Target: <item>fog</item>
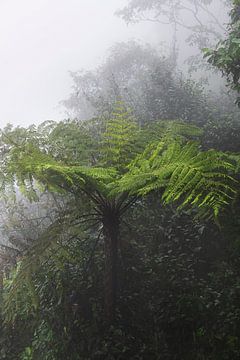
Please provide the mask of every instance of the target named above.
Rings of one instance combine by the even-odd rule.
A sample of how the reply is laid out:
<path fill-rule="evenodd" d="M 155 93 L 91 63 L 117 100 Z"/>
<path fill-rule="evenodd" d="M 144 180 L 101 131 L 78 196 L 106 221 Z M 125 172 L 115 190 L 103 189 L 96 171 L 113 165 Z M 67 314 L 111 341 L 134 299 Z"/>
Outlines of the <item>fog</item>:
<path fill-rule="evenodd" d="M 180 0 L 0 0 L 0 94 L 1 98 L 0 117 L 0 360 L 112 360 L 116 359 L 163 360 L 240 360 L 240 61 L 240 0 Z"/>
<path fill-rule="evenodd" d="M 115 15 L 116 10 L 123 8 L 127 4 L 127 0 L 67 0 L 44 0 L 38 1 L 24 0 L 20 2 L 16 0 L 0 0 L 0 47 L 1 51 L 0 64 L 0 76 L 1 80 L 0 93 L 1 100 L 0 117 L 0 128 L 10 122 L 15 125 L 27 125 L 48 120 L 62 120 L 66 115 L 63 107 L 59 105 L 60 101 L 66 99 L 71 91 L 72 80 L 68 72 L 83 69 L 92 69 L 101 63 L 106 55 L 108 48 L 116 42 L 134 39 L 144 43 L 150 43 L 163 49 L 172 46 L 172 27 L 155 22 L 145 21 L 127 25 L 123 19 Z M 188 68 L 184 63 L 185 57 L 196 54 L 196 50 L 186 45 L 187 29 L 179 28 L 177 34 L 178 48 L 180 47 L 178 60 L 185 72 Z M 227 20 L 226 11 L 219 7 L 217 1 L 213 1 L 211 9 L 222 25 Z M 183 22 L 192 25 L 187 10 L 183 17 Z"/>
<path fill-rule="evenodd" d="M 0 76 L 1 80 L 0 91 L 1 104 L 0 113 L 0 127 L 9 122 L 15 125 L 25 125 L 41 122 L 48 119 L 58 120 L 64 117 L 63 108 L 59 106 L 60 101 L 68 96 L 71 90 L 71 79 L 68 71 L 75 71 L 82 68 L 87 69 L 93 68 L 102 61 L 107 49 L 115 42 L 128 40 L 133 38 L 145 42 L 159 42 L 159 33 L 155 29 L 157 24 L 147 23 L 127 26 L 123 20 L 114 15 L 115 10 L 125 5 L 126 1 L 120 0 L 67 0 L 36 1 L 28 0 L 0 0 L 0 47 L 1 51 L 0 64 Z"/>

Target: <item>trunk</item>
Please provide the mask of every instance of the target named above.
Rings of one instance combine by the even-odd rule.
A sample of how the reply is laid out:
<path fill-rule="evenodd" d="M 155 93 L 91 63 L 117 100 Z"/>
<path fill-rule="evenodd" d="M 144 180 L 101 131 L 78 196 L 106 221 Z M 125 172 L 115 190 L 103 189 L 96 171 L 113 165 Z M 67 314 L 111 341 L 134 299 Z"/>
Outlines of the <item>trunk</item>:
<path fill-rule="evenodd" d="M 3 289 L 3 280 L 4 274 L 3 269 L 0 269 L 0 293 Z"/>
<path fill-rule="evenodd" d="M 119 215 L 111 208 L 104 217 L 103 222 L 104 235 L 105 257 L 105 300 L 104 298 L 105 306 L 105 313 L 106 319 L 109 324 L 113 323 L 115 319 L 115 315 L 117 295 L 118 281 L 118 247 L 119 225 Z"/>

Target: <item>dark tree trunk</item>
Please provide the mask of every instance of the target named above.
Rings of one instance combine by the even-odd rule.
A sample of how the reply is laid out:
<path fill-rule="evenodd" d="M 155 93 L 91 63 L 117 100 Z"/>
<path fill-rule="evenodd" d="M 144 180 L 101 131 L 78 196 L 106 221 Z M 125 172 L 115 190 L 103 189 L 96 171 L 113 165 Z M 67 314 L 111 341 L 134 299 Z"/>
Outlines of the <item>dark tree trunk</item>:
<path fill-rule="evenodd" d="M 105 254 L 105 285 L 104 283 L 105 291 L 105 297 L 104 301 L 105 305 L 105 312 L 106 320 L 109 324 L 114 322 L 115 318 L 117 296 L 118 280 L 118 248 L 119 226 L 119 215 L 117 211 L 111 207 L 111 208 L 106 209 L 103 219 L 104 240 Z"/>

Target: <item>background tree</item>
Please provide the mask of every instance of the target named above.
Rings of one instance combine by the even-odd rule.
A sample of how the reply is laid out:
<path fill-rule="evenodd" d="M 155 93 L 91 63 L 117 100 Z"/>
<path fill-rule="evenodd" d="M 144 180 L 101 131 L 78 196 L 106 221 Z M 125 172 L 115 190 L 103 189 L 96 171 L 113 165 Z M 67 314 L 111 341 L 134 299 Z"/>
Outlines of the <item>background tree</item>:
<path fill-rule="evenodd" d="M 117 44 L 111 49 L 108 57 L 104 64 L 92 71 L 72 73 L 73 83 L 73 91 L 69 98 L 62 103 L 66 108 L 68 112 L 68 117 L 80 120 L 88 119 L 94 116 L 99 117 L 109 116 L 114 106 L 115 102 L 120 100 L 130 107 L 139 124 L 144 124 L 148 122 L 163 119 L 178 119 L 187 122 L 194 122 L 199 125 L 208 117 L 208 105 L 207 100 L 201 85 L 191 80 L 185 78 L 183 74 L 174 70 L 168 57 L 162 55 L 156 50 L 148 45 L 144 46 L 132 41 L 127 43 L 121 43 Z"/>
<path fill-rule="evenodd" d="M 222 8 L 227 9 L 229 5 L 230 1 L 219 0 L 217 1 L 210 0 L 206 1 L 198 0 L 188 0 L 183 1 L 179 0 L 175 1 L 157 0 L 151 1 L 133 0 L 129 0 L 128 5 L 115 13 L 128 23 L 131 22 L 137 22 L 145 20 L 156 22 L 165 26 L 170 25 L 173 31 L 172 50 L 172 62 L 175 66 L 177 63 L 178 51 L 180 51 L 180 45 L 179 43 L 184 33 L 183 31 L 179 36 L 179 30 L 184 29 L 187 33 L 186 38 L 186 42 L 196 47 L 200 50 L 205 47 L 217 41 L 222 38 L 225 31 L 224 20 L 226 19 L 220 19 L 216 14 L 216 9 Z"/>
<path fill-rule="evenodd" d="M 231 21 L 228 27 L 228 34 L 227 38 L 219 42 L 214 50 L 205 49 L 205 57 L 207 57 L 209 62 L 221 71 L 223 75 L 225 75 L 230 88 L 238 93 L 240 92 L 240 61 L 239 63 L 240 55 L 240 4 L 238 0 L 234 0 L 233 3 L 233 7 L 230 13 Z M 238 105 L 240 105 L 240 101 L 239 96 L 237 100 Z"/>

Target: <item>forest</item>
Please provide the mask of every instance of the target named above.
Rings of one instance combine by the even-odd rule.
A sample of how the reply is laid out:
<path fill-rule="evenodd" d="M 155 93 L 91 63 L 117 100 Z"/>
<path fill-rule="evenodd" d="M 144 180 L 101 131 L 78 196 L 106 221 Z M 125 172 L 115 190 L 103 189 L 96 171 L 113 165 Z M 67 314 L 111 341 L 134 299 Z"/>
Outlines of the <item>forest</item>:
<path fill-rule="evenodd" d="M 128 5 L 116 11 L 116 16 L 128 23 L 151 21 L 172 28 L 172 42 L 167 53 L 146 44 L 142 44 L 134 40 L 116 43 L 110 50 L 105 61 L 91 71 L 72 72 L 72 93 L 62 103 L 68 115 L 65 120 L 57 121 L 47 120 L 38 125 L 24 126 L 7 125 L 0 130 L 1 231 L 0 254 L 0 360 L 7 360 L 216 360 L 240 360 L 240 1 L 184 0 L 128 0 Z M 181 62 L 184 56 L 180 49 L 188 45 L 195 51 L 183 61 L 189 71 L 182 70 Z M 222 6 L 228 24 L 216 17 L 213 6 Z M 181 36 L 181 28 L 185 31 L 184 45 Z"/>

